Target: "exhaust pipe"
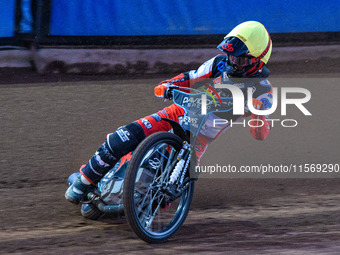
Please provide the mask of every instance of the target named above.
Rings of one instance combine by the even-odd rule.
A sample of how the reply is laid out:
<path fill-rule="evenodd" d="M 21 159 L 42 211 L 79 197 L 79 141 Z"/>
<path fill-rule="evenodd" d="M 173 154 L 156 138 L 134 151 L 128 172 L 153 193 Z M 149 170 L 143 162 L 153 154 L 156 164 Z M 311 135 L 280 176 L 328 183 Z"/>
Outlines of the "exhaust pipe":
<path fill-rule="evenodd" d="M 88 194 L 88 198 L 91 202 L 91 200 L 93 201 L 91 203 L 95 205 L 101 212 L 109 214 L 116 214 L 123 215 L 124 213 L 124 208 L 123 204 L 109 205 L 104 204 L 100 199 L 93 199 L 96 195 L 94 193 L 90 192 Z"/>

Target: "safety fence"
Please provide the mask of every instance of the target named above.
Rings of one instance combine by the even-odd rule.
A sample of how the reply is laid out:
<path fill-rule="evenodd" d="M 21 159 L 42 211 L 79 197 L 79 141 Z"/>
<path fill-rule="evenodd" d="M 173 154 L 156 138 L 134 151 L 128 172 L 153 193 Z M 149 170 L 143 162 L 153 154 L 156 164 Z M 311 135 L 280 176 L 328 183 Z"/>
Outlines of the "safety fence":
<path fill-rule="evenodd" d="M 0 45 L 25 45 L 29 42 L 34 42 L 40 45 L 96 45 L 112 47 L 169 47 L 190 47 L 218 43 L 226 33 L 239 23 L 249 20 L 256 20 L 264 24 L 272 35 L 272 39 L 280 43 L 289 42 L 293 44 L 332 42 L 340 41 L 340 7 L 338 0 L 331 0 L 324 2 L 314 0 L 306 1 L 294 0 L 278 1 L 264 0 L 252 1 L 240 0 L 235 2 L 222 0 L 147 0 L 33 0 L 0 0 Z"/>

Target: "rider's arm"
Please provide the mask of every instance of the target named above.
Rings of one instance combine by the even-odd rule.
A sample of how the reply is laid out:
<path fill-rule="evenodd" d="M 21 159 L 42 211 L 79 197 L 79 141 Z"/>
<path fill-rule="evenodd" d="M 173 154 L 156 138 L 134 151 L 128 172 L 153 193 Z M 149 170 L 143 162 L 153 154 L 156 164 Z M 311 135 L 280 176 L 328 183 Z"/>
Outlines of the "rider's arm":
<path fill-rule="evenodd" d="M 251 123 L 252 127 L 250 127 L 250 132 L 253 137 L 258 140 L 263 140 L 267 137 L 270 132 L 270 128 L 271 129 L 269 121 L 268 121 L 266 116 L 261 116 L 253 114 L 252 113 L 251 118 L 252 122 Z M 263 126 L 262 124 L 263 122 Z"/>
<path fill-rule="evenodd" d="M 163 81 L 157 86 L 155 88 L 155 95 L 159 97 L 163 97 L 165 89 L 168 88 L 169 84 L 178 86 L 183 87 L 190 87 L 194 84 L 205 79 L 210 78 L 216 77 L 221 74 L 222 69 L 222 65 L 226 63 L 226 55 L 218 55 L 202 64 L 197 70 L 193 70 L 186 72 L 180 74 L 170 79 Z"/>
<path fill-rule="evenodd" d="M 258 115 L 252 113 L 251 116 L 251 121 L 250 132 L 253 137 L 258 140 L 263 140 L 267 137 L 270 132 L 271 128 L 270 124 L 268 120 L 268 116 Z M 272 87 L 269 81 L 266 81 L 268 85 L 265 86 L 270 86 L 270 91 L 268 91 L 260 95 L 253 99 L 253 104 L 254 108 L 264 110 L 270 109 L 272 105 Z"/>

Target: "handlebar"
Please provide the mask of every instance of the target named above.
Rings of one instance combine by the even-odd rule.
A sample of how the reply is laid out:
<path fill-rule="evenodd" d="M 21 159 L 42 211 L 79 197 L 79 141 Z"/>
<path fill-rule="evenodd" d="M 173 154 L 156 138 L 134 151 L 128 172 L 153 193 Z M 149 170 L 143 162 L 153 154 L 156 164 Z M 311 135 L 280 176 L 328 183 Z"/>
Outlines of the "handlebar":
<path fill-rule="evenodd" d="M 173 98 L 173 94 L 172 93 L 173 89 L 177 89 L 181 87 L 174 85 L 170 85 L 164 92 L 164 98 L 170 100 L 174 99 Z"/>
<path fill-rule="evenodd" d="M 169 86 L 164 92 L 164 98 L 170 100 L 174 99 L 173 98 L 173 90 L 176 89 L 180 89 L 184 90 L 195 91 L 196 93 L 200 93 L 203 92 L 199 90 L 194 88 L 187 87 L 183 87 L 175 85 L 169 85 Z"/>

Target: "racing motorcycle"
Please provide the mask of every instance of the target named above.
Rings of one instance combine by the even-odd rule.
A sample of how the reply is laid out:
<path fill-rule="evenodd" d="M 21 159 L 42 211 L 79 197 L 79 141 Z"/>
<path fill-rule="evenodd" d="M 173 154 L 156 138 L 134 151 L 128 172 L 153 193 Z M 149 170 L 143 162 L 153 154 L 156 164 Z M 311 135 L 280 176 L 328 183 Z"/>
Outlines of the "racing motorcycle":
<path fill-rule="evenodd" d="M 195 151 L 195 143 L 201 129 L 209 114 L 219 112 L 229 112 L 232 108 L 232 97 L 223 97 L 217 102 L 209 91 L 190 88 L 185 88 L 189 93 L 183 91 L 184 89 L 177 86 L 170 86 L 166 93 L 166 97 L 173 100 L 173 102 L 184 109 L 185 113 L 180 124 L 170 119 L 162 118 L 162 120 L 169 122 L 172 127 L 172 132 L 157 132 L 145 138 L 134 151 L 124 156 L 105 176 L 98 184 L 95 190 L 90 191 L 87 195 L 87 200 L 82 202 L 81 213 L 85 218 L 96 220 L 105 214 L 125 217 L 132 230 L 143 240 L 149 243 L 159 243 L 164 242 L 173 235 L 183 224 L 188 214 L 194 191 L 194 184 L 198 177 L 194 170 L 197 163 Z M 201 104 L 203 96 L 211 99 L 206 101 L 207 114 L 202 114 Z M 80 173 L 73 173 L 68 180 L 68 185 L 71 185 Z"/>

